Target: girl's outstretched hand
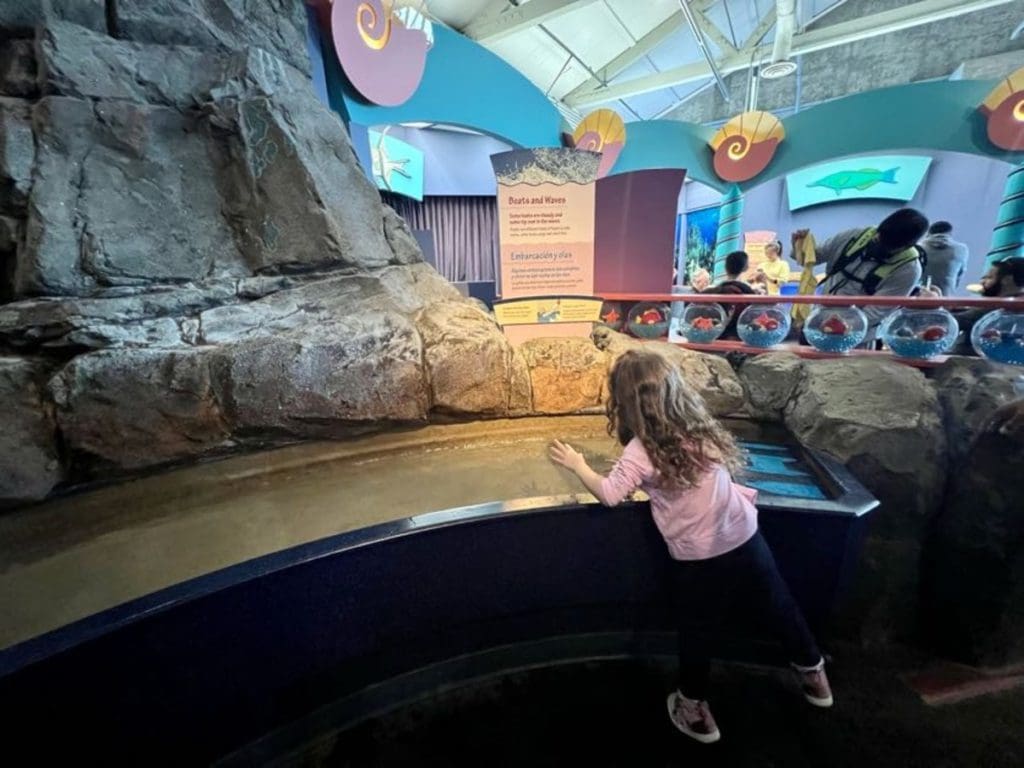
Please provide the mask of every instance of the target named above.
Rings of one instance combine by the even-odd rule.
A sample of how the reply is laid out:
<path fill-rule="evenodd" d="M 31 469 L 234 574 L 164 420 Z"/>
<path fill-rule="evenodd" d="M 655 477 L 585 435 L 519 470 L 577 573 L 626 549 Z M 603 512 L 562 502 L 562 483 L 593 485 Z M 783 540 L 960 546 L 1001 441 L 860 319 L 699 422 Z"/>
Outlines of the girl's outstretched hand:
<path fill-rule="evenodd" d="M 558 440 L 554 440 L 549 450 L 549 455 L 554 462 L 563 466 L 579 475 L 580 471 L 588 466 L 583 455 L 570 446 Z"/>

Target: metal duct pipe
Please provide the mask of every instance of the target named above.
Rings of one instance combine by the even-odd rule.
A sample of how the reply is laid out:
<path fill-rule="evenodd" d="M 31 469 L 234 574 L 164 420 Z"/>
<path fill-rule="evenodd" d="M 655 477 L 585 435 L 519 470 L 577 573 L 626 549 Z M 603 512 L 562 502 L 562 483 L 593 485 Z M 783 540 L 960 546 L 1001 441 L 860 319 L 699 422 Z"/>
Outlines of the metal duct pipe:
<path fill-rule="evenodd" d="M 774 42 L 771 61 L 760 68 L 759 76 L 768 79 L 776 79 L 792 74 L 797 66 L 789 58 L 792 52 L 793 40 L 796 28 L 796 14 L 797 0 L 776 0 L 776 24 Z"/>
<path fill-rule="evenodd" d="M 776 0 L 776 26 L 771 63 L 788 60 L 792 50 L 792 43 L 796 28 L 796 0 Z"/>

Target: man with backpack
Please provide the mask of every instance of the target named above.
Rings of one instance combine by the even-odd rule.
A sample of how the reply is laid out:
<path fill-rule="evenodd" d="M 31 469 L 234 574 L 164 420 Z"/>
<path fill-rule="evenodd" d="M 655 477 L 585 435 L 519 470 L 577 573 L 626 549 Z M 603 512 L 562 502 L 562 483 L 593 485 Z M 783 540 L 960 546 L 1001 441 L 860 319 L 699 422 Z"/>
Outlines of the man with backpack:
<path fill-rule="evenodd" d="M 895 212 L 882 221 L 878 226 L 844 231 L 816 246 L 817 263 L 827 265 L 826 277 L 819 286 L 819 294 L 842 296 L 890 296 L 901 297 L 911 295 L 920 283 L 926 261 L 925 251 L 916 244 L 929 227 L 928 219 L 915 209 L 905 208 Z M 863 307 L 871 328 L 868 338 L 873 338 L 875 328 L 895 307 Z M 808 230 L 804 229 L 792 233 L 794 252 L 808 234 Z"/>

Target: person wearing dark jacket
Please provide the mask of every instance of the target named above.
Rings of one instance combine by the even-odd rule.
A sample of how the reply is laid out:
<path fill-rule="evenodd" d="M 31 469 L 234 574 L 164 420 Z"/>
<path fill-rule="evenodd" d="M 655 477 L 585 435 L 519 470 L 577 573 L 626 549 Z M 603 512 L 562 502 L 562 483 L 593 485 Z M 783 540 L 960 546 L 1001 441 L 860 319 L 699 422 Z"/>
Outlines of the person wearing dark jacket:
<path fill-rule="evenodd" d="M 743 251 L 734 251 L 727 256 L 725 262 L 726 274 L 724 279 L 701 292 L 705 294 L 722 294 L 753 295 L 757 292 L 745 281 L 740 278 L 747 271 L 749 264 L 749 255 Z M 738 339 L 737 324 L 739 316 L 748 305 L 743 303 L 733 305 L 724 305 L 724 309 L 729 313 L 730 317 L 725 330 L 720 338 L 725 339 Z"/>
<path fill-rule="evenodd" d="M 941 295 L 947 297 L 952 296 L 959 287 L 964 274 L 969 256 L 969 251 L 966 245 L 952 238 L 953 227 L 948 221 L 938 221 L 931 225 L 928 235 L 919 243 L 926 253 L 927 261 L 924 270 L 925 280 L 930 279 L 933 286 L 941 290 Z"/>

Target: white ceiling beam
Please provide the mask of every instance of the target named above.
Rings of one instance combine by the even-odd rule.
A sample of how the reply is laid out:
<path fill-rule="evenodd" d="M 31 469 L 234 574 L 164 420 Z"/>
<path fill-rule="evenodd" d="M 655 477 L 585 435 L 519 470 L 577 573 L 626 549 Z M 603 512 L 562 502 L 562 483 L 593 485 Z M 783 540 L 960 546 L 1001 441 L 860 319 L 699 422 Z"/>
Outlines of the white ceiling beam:
<path fill-rule="evenodd" d="M 717 25 L 706 16 L 704 12 L 694 7 L 691 10 L 698 25 L 703 33 L 713 42 L 719 47 L 724 55 L 736 53 L 737 49 L 733 42 L 727 38 Z"/>
<path fill-rule="evenodd" d="M 866 16 L 796 35 L 793 40 L 792 57 L 832 48 L 1007 4 L 1018 0 L 922 0 L 903 7 Z M 705 61 L 630 80 L 626 82 L 579 93 L 566 99 L 570 106 L 579 108 L 701 80 L 712 76 L 712 70 Z M 725 57 L 717 65 L 723 74 L 745 70 L 750 66 L 752 51 L 741 51 L 737 54 Z M 755 63 L 770 55 L 770 47 L 758 48 L 754 57 Z"/>
<path fill-rule="evenodd" d="M 602 79 L 590 78 L 569 92 L 562 100 L 568 102 L 572 99 L 599 88 L 637 61 L 650 53 L 674 33 L 685 25 L 686 21 L 682 11 L 676 11 L 652 30 L 640 38 L 635 44 L 618 55 L 606 64 L 596 70 Z M 693 3 L 692 8 L 702 11 L 714 5 L 717 0 L 704 0 Z"/>
<path fill-rule="evenodd" d="M 777 10 L 774 6 L 762 19 L 741 46 L 740 50 L 749 54 L 756 48 L 776 23 L 777 17 Z"/>
<path fill-rule="evenodd" d="M 463 34 L 483 44 L 495 42 L 509 36 L 551 21 L 565 14 L 594 4 L 600 0 L 533 0 L 525 4 L 507 8 L 504 12 L 472 21 L 462 30 Z"/>

